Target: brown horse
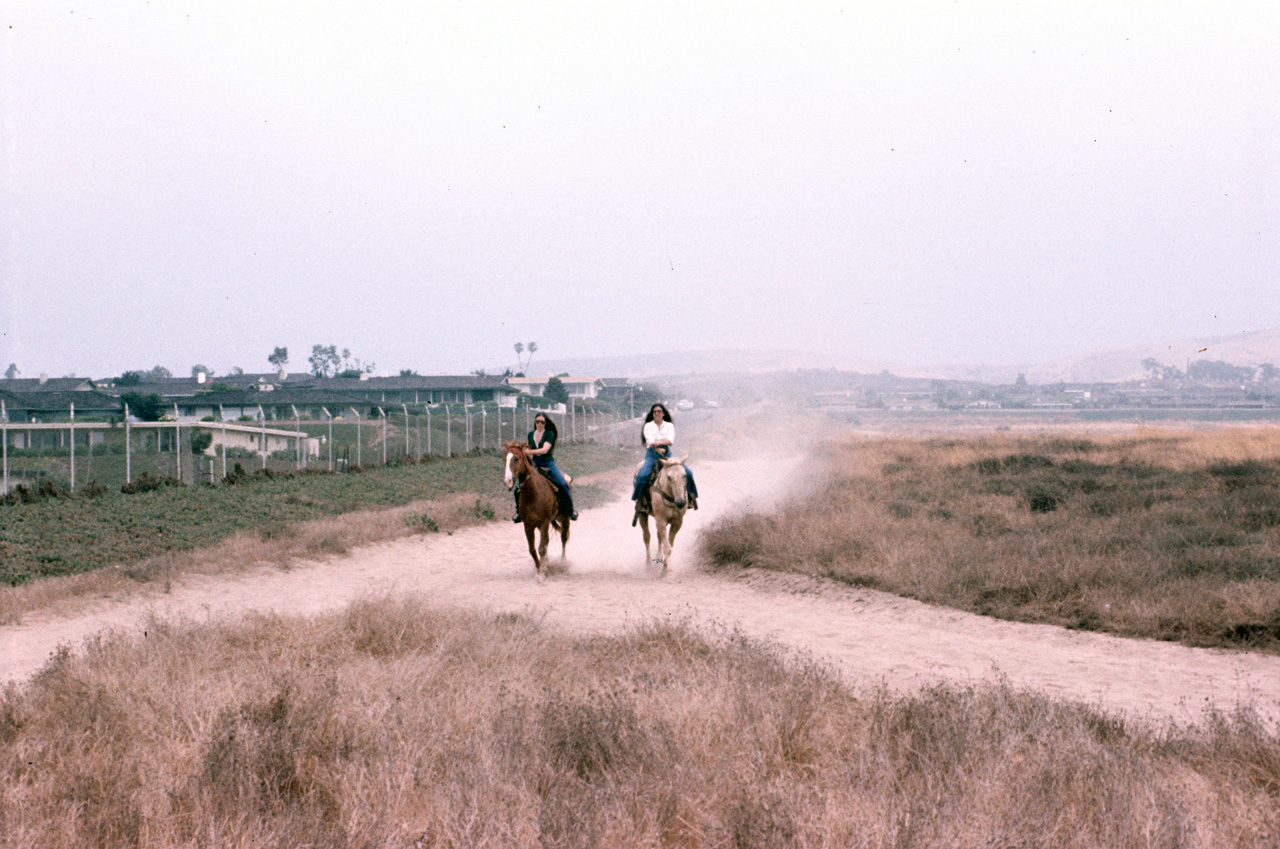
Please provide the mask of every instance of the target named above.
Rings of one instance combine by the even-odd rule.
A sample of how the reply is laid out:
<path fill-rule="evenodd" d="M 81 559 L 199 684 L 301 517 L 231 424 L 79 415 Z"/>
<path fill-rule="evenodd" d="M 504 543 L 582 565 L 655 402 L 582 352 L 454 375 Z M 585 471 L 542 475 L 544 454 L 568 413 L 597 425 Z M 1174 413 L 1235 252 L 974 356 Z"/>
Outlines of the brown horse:
<path fill-rule="evenodd" d="M 518 483 L 519 487 L 517 498 L 518 512 L 523 523 L 530 553 L 534 561 L 537 579 L 540 583 L 545 580 L 546 572 L 545 562 L 549 538 L 549 529 L 553 527 L 559 531 L 562 544 L 562 559 L 570 533 L 570 519 L 560 511 L 559 502 L 553 484 L 536 470 L 527 452 L 527 446 L 519 442 L 507 442 L 504 477 L 505 484 L 509 490 Z M 540 532 L 540 543 L 535 547 L 535 531 Z"/>
<path fill-rule="evenodd" d="M 659 459 L 660 468 L 649 490 L 651 504 L 650 511 L 654 520 L 658 546 L 656 562 L 662 565 L 662 577 L 667 575 L 670 565 L 670 557 L 675 538 L 682 525 L 688 502 L 686 472 L 684 465 L 687 455 L 677 460 Z M 640 519 L 646 551 L 646 564 L 651 562 L 650 547 L 649 513 L 641 513 Z"/>

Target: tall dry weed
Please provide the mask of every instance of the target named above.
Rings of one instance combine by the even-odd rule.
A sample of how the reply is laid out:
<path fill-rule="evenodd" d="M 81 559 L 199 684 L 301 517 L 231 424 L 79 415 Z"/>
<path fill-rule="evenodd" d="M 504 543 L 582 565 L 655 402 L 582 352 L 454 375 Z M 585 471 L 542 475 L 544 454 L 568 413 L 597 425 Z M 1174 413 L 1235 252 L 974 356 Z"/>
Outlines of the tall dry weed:
<path fill-rule="evenodd" d="M 914 846 L 1195 847 L 1272 847 L 1279 832 L 1280 742 L 1249 716 L 1219 716 L 1200 728 L 1150 730 L 1000 686 L 932 689 L 910 697 L 881 690 L 857 696 L 820 665 L 740 635 L 655 622 L 616 637 L 554 635 L 530 618 L 443 612 L 409 598 L 364 601 L 320 620 L 255 617 L 240 625 L 148 625 L 146 638 L 103 637 L 78 656 L 64 651 L 25 687 L 10 687 L 0 699 L 0 841 L 5 847 L 262 847 Z"/>
<path fill-rule="evenodd" d="M 717 522 L 703 536 L 703 555 L 712 566 L 749 566 L 804 572 L 990 615 L 1206 645 L 1280 649 L 1280 430 L 1167 433 L 1147 429 L 1130 435 L 956 438 L 849 440 L 827 444 L 814 461 L 826 484 L 770 513 L 752 512 Z"/>

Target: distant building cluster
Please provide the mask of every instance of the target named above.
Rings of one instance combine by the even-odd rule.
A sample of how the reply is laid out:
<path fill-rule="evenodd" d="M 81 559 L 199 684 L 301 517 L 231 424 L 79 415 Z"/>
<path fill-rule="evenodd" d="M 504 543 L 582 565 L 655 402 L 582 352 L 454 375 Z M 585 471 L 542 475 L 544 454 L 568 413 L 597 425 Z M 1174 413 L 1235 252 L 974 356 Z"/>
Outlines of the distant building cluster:
<path fill-rule="evenodd" d="M 158 406 L 161 416 L 179 421 L 221 420 L 226 421 L 342 418 L 350 413 L 378 415 L 377 408 L 398 410 L 403 406 L 417 411 L 437 405 L 494 405 L 504 408 L 517 407 L 520 398 L 544 398 L 551 380 L 558 380 L 565 397 L 585 401 L 601 398 L 626 399 L 637 387 L 625 378 L 559 376 L 541 378 L 471 375 L 373 377 L 318 377 L 308 374 L 280 372 L 211 377 L 202 373 L 190 378 L 161 378 L 142 383 L 120 383 L 113 379 L 63 378 L 0 378 L 0 399 L 6 422 L 59 422 L 71 418 L 88 421 L 122 417 L 131 399 L 135 402 L 129 416 L 136 416 L 139 400 Z"/>
<path fill-rule="evenodd" d="M 1186 373 L 1149 375 L 1147 379 L 1110 383 L 1073 383 L 1031 384 L 1022 379 L 1010 384 L 992 384 L 971 381 L 900 377 L 886 373 L 871 375 L 814 371 L 796 373 L 791 383 L 795 386 L 808 384 L 810 405 L 823 408 L 880 409 L 900 411 L 958 410 L 1030 410 L 1035 411 L 1144 409 L 1237 410 L 1280 408 L 1280 372 L 1268 369 L 1249 370 L 1250 378 L 1241 379 L 1242 370 L 1235 372 L 1194 367 Z"/>

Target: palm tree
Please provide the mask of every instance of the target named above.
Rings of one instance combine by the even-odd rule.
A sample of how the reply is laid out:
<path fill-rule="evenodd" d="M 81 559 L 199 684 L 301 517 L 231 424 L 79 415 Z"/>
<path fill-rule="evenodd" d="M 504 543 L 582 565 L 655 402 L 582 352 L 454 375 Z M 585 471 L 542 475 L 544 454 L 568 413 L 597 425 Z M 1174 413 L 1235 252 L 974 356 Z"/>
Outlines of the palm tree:
<path fill-rule="evenodd" d="M 517 371 L 523 372 L 523 366 L 521 358 L 521 355 L 524 350 L 524 345 L 520 341 L 514 344 L 514 349 L 517 354 Z"/>
<path fill-rule="evenodd" d="M 536 341 L 530 341 L 527 346 L 529 356 L 526 360 L 525 369 L 527 375 L 528 366 L 531 361 L 533 355 L 537 349 L 537 345 Z"/>

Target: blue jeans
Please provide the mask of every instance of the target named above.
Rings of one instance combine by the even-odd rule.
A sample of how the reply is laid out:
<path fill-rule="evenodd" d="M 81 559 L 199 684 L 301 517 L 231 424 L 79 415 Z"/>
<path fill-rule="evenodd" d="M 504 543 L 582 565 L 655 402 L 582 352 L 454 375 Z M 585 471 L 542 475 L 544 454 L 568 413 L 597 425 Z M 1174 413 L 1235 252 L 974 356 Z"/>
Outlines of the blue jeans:
<path fill-rule="evenodd" d="M 651 473 L 658 460 L 667 456 L 668 451 L 665 446 L 657 448 L 651 447 L 647 448 L 641 468 L 637 473 L 634 482 L 632 500 L 638 500 L 642 494 Z M 691 470 L 686 464 L 685 468 L 688 494 L 694 498 L 698 496 Z"/>
<path fill-rule="evenodd" d="M 574 511 L 571 493 L 567 482 L 555 463 L 554 459 L 543 459 L 534 457 L 532 462 L 539 471 L 545 471 L 550 479 L 559 489 L 557 495 L 562 512 L 568 515 L 572 515 Z M 516 491 L 516 501 L 518 510 L 518 487 Z"/>

